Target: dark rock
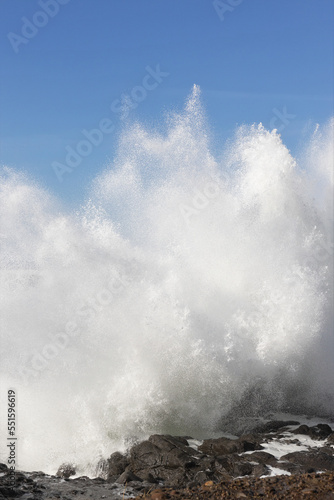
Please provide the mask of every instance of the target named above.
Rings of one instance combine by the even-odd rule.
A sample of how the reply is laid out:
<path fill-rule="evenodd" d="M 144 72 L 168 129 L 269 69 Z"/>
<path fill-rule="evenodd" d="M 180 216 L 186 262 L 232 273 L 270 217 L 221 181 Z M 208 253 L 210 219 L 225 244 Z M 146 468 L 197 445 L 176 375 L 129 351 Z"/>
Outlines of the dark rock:
<path fill-rule="evenodd" d="M 291 432 L 295 434 L 309 435 L 310 427 L 304 424 L 302 425 L 301 425 L 296 429 Z"/>
<path fill-rule="evenodd" d="M 233 475 L 238 476 L 243 476 L 252 474 L 254 466 L 250 463 L 249 462 L 241 461 L 240 462 L 236 460 L 234 463 L 233 474 Z"/>
<path fill-rule="evenodd" d="M 291 420 L 285 421 L 278 421 L 274 420 L 276 421 L 272 421 L 262 424 L 259 425 L 254 428 L 254 432 L 263 434 L 275 432 L 280 429 L 288 426 L 295 425 L 299 425 L 299 423 L 300 422 Z"/>
<path fill-rule="evenodd" d="M 232 439 L 224 437 L 213 439 L 204 440 L 201 446 L 199 446 L 198 450 L 204 453 L 209 455 L 218 456 L 236 453 L 242 453 L 247 451 L 251 451 L 263 449 L 263 448 L 260 444 L 260 437 L 253 434 L 241 435 L 238 439 Z"/>
<path fill-rule="evenodd" d="M 108 462 L 108 466 L 107 477 L 108 482 L 114 482 L 125 470 L 128 467 L 129 463 L 129 459 L 119 452 L 116 452 L 111 455 L 107 461 Z"/>
<path fill-rule="evenodd" d="M 213 474 L 207 471 L 203 471 L 201 470 L 196 473 L 194 477 L 194 481 L 198 483 L 198 484 L 202 484 L 209 480 L 211 480 Z"/>
<path fill-rule="evenodd" d="M 149 483 L 158 483 L 158 481 L 149 471 L 145 470 L 141 472 L 141 479 Z"/>
<path fill-rule="evenodd" d="M 261 464 L 276 466 L 277 460 L 272 454 L 266 452 L 260 451 L 255 451 L 254 453 L 250 454 L 244 456 L 244 458 L 250 461 L 258 462 Z"/>
<path fill-rule="evenodd" d="M 334 432 L 333 432 L 328 436 L 327 441 L 328 443 L 333 444 L 334 444 Z"/>
<path fill-rule="evenodd" d="M 253 468 L 252 475 L 255 477 L 260 477 L 265 475 L 269 475 L 270 471 L 270 469 L 264 464 L 260 464 L 253 466 Z"/>
<path fill-rule="evenodd" d="M 124 484 L 135 481 L 137 482 L 141 482 L 143 480 L 137 476 L 128 468 L 119 476 L 119 477 L 115 482 L 122 484 Z"/>
<path fill-rule="evenodd" d="M 0 486 L 0 494 L 6 499 L 10 498 L 14 498 L 20 495 L 16 490 L 5 486 Z"/>
<path fill-rule="evenodd" d="M 242 452 L 252 451 L 264 449 L 263 448 L 260 443 L 261 439 L 260 437 L 254 434 L 248 434 L 246 435 L 242 435 L 238 440 L 240 444 L 239 447 L 239 453 Z"/>
<path fill-rule="evenodd" d="M 320 451 L 324 453 L 326 453 L 331 456 L 333 456 L 334 454 L 334 448 L 329 446 L 326 446 L 318 448 L 318 451 Z"/>
<path fill-rule="evenodd" d="M 214 464 L 214 478 L 218 480 L 219 481 L 225 480 L 227 481 L 232 479 L 232 476 L 224 466 L 225 465 L 219 462 L 220 461 L 215 461 Z"/>
<path fill-rule="evenodd" d="M 154 435 L 147 440 L 132 447 L 130 451 L 130 463 L 129 470 L 142 479 L 151 482 L 163 481 L 166 486 L 178 486 L 188 484 L 192 482 L 197 483 L 215 480 L 230 479 L 232 475 L 237 476 L 251 474 L 253 466 L 248 458 L 240 457 L 235 453 L 228 453 L 226 460 L 224 455 L 215 459 L 212 453 L 204 454 L 189 447 L 187 441 L 183 438 Z M 216 446 L 213 453 L 226 452 L 225 445 L 233 445 L 237 442 L 237 448 L 232 449 L 241 451 L 245 449 L 257 447 L 257 441 L 248 436 L 240 440 L 230 440 L 226 438 L 214 442 Z M 212 451 L 212 446 L 205 451 Z"/>
<path fill-rule="evenodd" d="M 26 482 L 27 478 L 26 477 L 23 473 L 19 471 L 15 471 L 15 483 L 21 483 Z M 7 475 L 9 475 L 10 474 L 9 469 Z"/>
<path fill-rule="evenodd" d="M 15 496 L 10 497 L 0 491 L 0 498 L 15 498 L 19 496 L 39 500 L 43 498 L 61 498 L 65 499 L 78 498 L 85 494 L 87 498 L 109 498 L 109 490 L 117 488 L 115 499 L 119 491 L 131 495 L 151 491 L 154 483 L 163 482 L 164 487 L 194 487 L 199 484 L 210 483 L 210 486 L 239 477 L 248 476 L 256 478 L 270 474 L 270 465 L 295 474 L 311 473 L 315 471 L 334 471 L 334 448 L 329 444 L 333 434 L 330 427 L 322 423 L 312 427 L 300 426 L 298 432 L 314 436 L 319 440 L 326 434 L 329 438 L 318 448 L 286 454 L 280 460 L 263 450 L 261 442 L 279 441 L 281 421 L 270 422 L 272 430 L 276 426 L 278 432 L 269 436 L 262 436 L 256 433 L 246 434 L 234 439 L 224 437 L 205 440 L 198 450 L 191 448 L 186 437 L 175 437 L 168 435 L 153 435 L 147 440 L 133 445 L 127 455 L 117 452 L 112 454 L 109 459 L 100 461 L 96 470 L 98 477 L 92 479 L 85 477 L 70 479 L 71 475 L 75 474 L 74 464 L 62 464 L 57 473 L 57 477 L 35 472 L 28 475 L 21 472 L 15 472 Z M 0 483 L 2 488 L 9 488 L 9 472 L 4 464 L 0 470 L 4 471 Z M 294 434 L 288 435 L 284 434 L 284 443 L 295 442 L 298 446 L 299 441 Z M 264 429 L 268 432 L 269 426 Z"/>
<path fill-rule="evenodd" d="M 41 471 L 33 471 L 30 475 L 30 476 L 32 479 L 39 478 L 43 478 L 47 475 L 43 472 Z"/>
<path fill-rule="evenodd" d="M 231 439 L 224 437 L 220 437 L 222 438 L 204 440 L 202 444 L 198 448 L 198 450 L 204 453 L 209 455 L 218 456 L 235 453 L 239 452 L 240 446 L 240 442 L 236 439 Z"/>
<path fill-rule="evenodd" d="M 174 437 L 167 435 L 151 435 L 148 441 L 144 441 L 132 447 L 130 451 L 130 466 L 132 471 L 141 478 L 145 479 L 150 474 L 155 481 L 164 480 L 166 485 L 176 485 L 183 484 L 193 477 L 195 469 L 193 473 L 188 471 L 196 468 L 197 462 L 195 457 L 199 458 L 202 454 L 189 447 L 186 439 L 181 437 Z"/>
<path fill-rule="evenodd" d="M 317 424 L 317 426 L 310 428 L 322 439 L 324 439 L 331 435 L 332 431 L 331 427 L 329 425 L 319 423 L 321 424 Z"/>
<path fill-rule="evenodd" d="M 100 477 L 97 477 L 90 480 L 92 481 L 96 484 L 102 484 L 106 483 L 106 480 Z"/>
<path fill-rule="evenodd" d="M 187 484 L 187 488 L 190 489 L 196 488 L 200 483 L 196 481 L 191 481 Z"/>
<path fill-rule="evenodd" d="M 230 476 L 234 477 L 247 475 L 251 474 L 253 469 L 253 465 L 246 459 L 237 455 L 227 455 L 216 458 L 217 465 L 216 466 L 216 471 L 221 472 L 226 471 Z"/>
<path fill-rule="evenodd" d="M 286 461 L 291 462 L 299 466 L 301 466 L 306 473 L 310 468 L 315 469 L 319 471 L 334 471 L 334 457 L 326 453 L 312 450 L 313 451 L 306 451 L 296 452 L 290 453 L 281 457 L 281 461 Z"/>
<path fill-rule="evenodd" d="M 130 460 L 133 470 L 138 470 L 145 469 L 148 467 L 158 468 L 165 467 L 170 469 L 174 469 L 180 467 L 187 467 L 191 466 L 196 462 L 193 456 L 197 452 L 184 443 L 183 440 L 169 436 L 152 435 L 149 439 L 133 447 L 130 452 Z"/>
<path fill-rule="evenodd" d="M 241 456 L 237 454 L 262 448 L 257 435 L 250 434 L 242 436 L 238 439 L 221 438 L 204 441 L 197 451 L 189 447 L 186 439 L 164 435 L 153 435 L 147 440 L 133 446 L 130 451 L 130 464 L 127 470 L 144 480 L 151 482 L 156 481 L 163 481 L 166 486 L 177 486 L 192 483 L 203 483 L 210 480 L 216 481 L 233 477 L 253 474 L 254 464 L 250 455 Z M 254 473 L 258 476 L 269 472 L 265 464 L 255 464 L 256 469 Z M 264 453 L 261 461 L 265 462 L 265 458 L 275 461 L 274 457 L 269 454 Z"/>
<path fill-rule="evenodd" d="M 326 424 L 318 424 L 315 426 L 310 427 L 306 425 L 302 425 L 293 431 L 292 432 L 296 434 L 300 434 L 307 435 L 313 439 L 320 440 L 326 439 L 327 438 L 332 434 L 332 430 L 330 426 Z"/>
<path fill-rule="evenodd" d="M 279 460 L 275 466 L 276 467 L 284 471 L 290 472 L 292 474 L 300 474 L 304 472 L 308 468 L 306 468 L 300 464 Z"/>
<path fill-rule="evenodd" d="M 161 451 L 165 451 L 169 452 L 171 449 L 176 448 L 183 451 L 187 454 L 196 455 L 196 454 L 201 455 L 195 451 L 193 448 L 189 447 L 188 442 L 185 438 L 181 437 L 176 437 L 168 435 L 151 435 L 149 438 L 149 442 L 150 442 L 157 446 Z"/>
<path fill-rule="evenodd" d="M 56 476 L 64 479 L 68 479 L 70 476 L 75 475 L 76 471 L 75 467 L 73 464 L 69 463 L 63 463 L 59 468 L 56 474 Z"/>

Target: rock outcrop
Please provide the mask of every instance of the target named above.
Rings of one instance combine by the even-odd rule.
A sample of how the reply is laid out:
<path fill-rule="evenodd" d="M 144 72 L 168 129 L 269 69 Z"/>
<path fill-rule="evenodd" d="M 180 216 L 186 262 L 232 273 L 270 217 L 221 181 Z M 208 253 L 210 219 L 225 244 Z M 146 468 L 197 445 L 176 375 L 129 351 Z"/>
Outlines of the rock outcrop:
<path fill-rule="evenodd" d="M 0 464 L 0 500 L 21 497 L 25 499 L 38 500 L 53 498 L 66 498 L 70 500 L 84 494 L 90 498 L 121 498 L 125 491 L 128 497 L 160 488 L 196 488 L 204 484 L 226 484 L 238 478 L 249 478 L 249 481 L 271 476 L 281 472 L 288 475 L 315 474 L 334 471 L 334 433 L 329 425 L 321 424 L 310 426 L 302 425 L 294 421 L 271 421 L 254 428 L 253 432 L 232 438 L 223 436 L 198 442 L 189 437 L 153 434 L 146 440 L 135 444 L 125 453 L 115 452 L 106 460 L 100 460 L 96 471 L 100 477 L 92 479 L 85 476 L 72 478 L 76 473 L 75 464 L 64 464 L 60 466 L 55 476 L 48 476 L 42 472 L 24 473 L 10 471 L 5 464 Z"/>

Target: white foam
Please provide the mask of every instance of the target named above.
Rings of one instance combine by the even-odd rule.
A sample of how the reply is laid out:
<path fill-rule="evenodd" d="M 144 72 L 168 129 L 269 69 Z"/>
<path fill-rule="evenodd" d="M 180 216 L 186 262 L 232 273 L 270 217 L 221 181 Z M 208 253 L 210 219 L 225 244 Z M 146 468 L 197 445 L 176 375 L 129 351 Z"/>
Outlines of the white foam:
<path fill-rule="evenodd" d="M 197 452 L 199 445 L 200 447 L 203 443 L 203 440 L 189 439 L 187 439 L 189 447 L 190 447 L 196 450 Z"/>
<path fill-rule="evenodd" d="M 260 443 L 263 447 L 263 451 L 271 454 L 279 459 L 284 455 L 295 452 L 306 451 L 308 450 L 308 447 L 303 445 L 298 444 L 288 443 L 278 440 L 273 440 L 267 443 Z"/>
<path fill-rule="evenodd" d="M 125 130 L 113 163 L 96 178 L 84 205 L 70 214 L 26 176 L 4 167 L 1 177 L 1 313 L 1 407 L 7 404 L 6 388 L 16 388 L 17 398 L 19 467 L 26 470 L 41 469 L 54 474 L 61 462 L 75 462 L 81 470 L 95 470 L 97 462 L 117 449 L 125 450 L 128 443 L 155 433 L 190 435 L 200 439 L 216 430 L 222 415 L 234 410 L 240 402 L 265 411 L 313 406 L 333 412 L 334 386 L 332 319 L 332 246 L 333 238 L 331 124 L 319 128 L 303 160 L 294 159 L 277 134 L 260 126 L 241 127 L 219 158 L 214 158 L 197 88 L 180 115 L 170 116 L 165 134 L 136 125 Z M 0 415 L 2 435 L 6 435 L 5 412 Z"/>
<path fill-rule="evenodd" d="M 269 476 L 287 475 L 291 475 L 291 473 L 282 469 L 271 466 L 268 466 L 268 468 L 270 471 L 270 472 Z M 261 478 L 263 478 L 268 477 L 268 475 L 262 475 Z"/>

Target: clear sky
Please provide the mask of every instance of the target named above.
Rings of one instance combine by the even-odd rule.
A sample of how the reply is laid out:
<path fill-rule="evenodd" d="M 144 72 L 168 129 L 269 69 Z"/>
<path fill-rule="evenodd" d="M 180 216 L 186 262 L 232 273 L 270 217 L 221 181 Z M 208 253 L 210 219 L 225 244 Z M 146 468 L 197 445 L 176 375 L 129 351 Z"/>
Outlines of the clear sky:
<path fill-rule="evenodd" d="M 209 121 L 218 144 L 233 134 L 236 124 L 262 122 L 267 128 L 280 127 L 283 139 L 292 152 L 296 151 L 310 124 L 326 122 L 333 113 L 333 44 L 334 0 L 33 0 L 0 0 L 1 79 L 0 126 L 1 139 L 0 163 L 26 171 L 42 185 L 68 203 L 76 202 L 84 196 L 86 186 L 114 155 L 118 137 L 126 120 L 138 120 L 151 125 L 162 121 L 165 111 L 181 109 L 194 83 L 200 85 Z M 89 131 L 103 127 L 103 133 L 91 137 L 91 151 L 83 149 L 80 163 L 72 174 L 63 176 L 63 182 L 58 181 L 52 166 L 56 162 L 64 164 L 68 148 L 76 149 L 85 138 L 82 131 Z"/>

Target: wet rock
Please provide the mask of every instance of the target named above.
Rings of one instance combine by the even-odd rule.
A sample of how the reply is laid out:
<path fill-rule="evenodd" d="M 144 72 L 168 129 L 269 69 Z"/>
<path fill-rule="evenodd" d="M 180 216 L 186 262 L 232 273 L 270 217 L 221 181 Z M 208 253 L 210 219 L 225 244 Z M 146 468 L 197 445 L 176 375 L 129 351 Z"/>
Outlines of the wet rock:
<path fill-rule="evenodd" d="M 313 439 L 320 440 L 326 439 L 327 438 L 332 434 L 332 430 L 330 426 L 326 424 L 318 424 L 315 426 L 310 427 L 304 424 L 300 426 L 292 432 L 295 434 L 298 434 L 307 435 Z"/>
<path fill-rule="evenodd" d="M 158 481 L 150 472 L 145 470 L 146 471 L 142 471 L 141 475 L 141 479 L 149 483 L 158 483 Z"/>
<path fill-rule="evenodd" d="M 199 446 L 198 450 L 204 453 L 209 455 L 218 456 L 236 453 L 242 453 L 247 451 L 251 451 L 263 449 L 263 448 L 260 444 L 260 440 L 259 436 L 253 434 L 241 435 L 238 439 L 232 439 L 224 437 L 219 438 L 215 439 L 210 439 L 204 440 L 201 446 Z"/>
<path fill-rule="evenodd" d="M 197 466 L 195 455 L 198 458 L 201 454 L 188 446 L 188 442 L 185 438 L 166 435 L 152 435 L 149 439 L 138 444 L 132 447 L 130 451 L 130 466 L 132 471 L 141 478 L 146 478 L 150 474 L 155 481 L 162 480 L 167 484 L 175 485 L 182 484 L 192 477 L 193 473 L 187 473 L 191 469 Z"/>
<path fill-rule="evenodd" d="M 326 454 L 333 456 L 334 454 L 334 448 L 330 446 L 326 446 L 318 448 L 318 450 L 324 453 L 328 453 Z"/>
<path fill-rule="evenodd" d="M 254 432 L 232 439 L 224 437 L 205 440 L 197 450 L 190 447 L 186 436 L 178 437 L 167 435 L 153 435 L 147 440 L 133 444 L 126 455 L 118 452 L 112 454 L 108 460 L 100 460 L 96 470 L 97 478 L 93 479 L 86 477 L 71 479 L 71 475 L 75 474 L 75 467 L 71 464 L 63 464 L 55 476 L 48 476 L 40 472 L 30 473 L 29 477 L 21 472 L 15 472 L 16 490 L 15 496 L 20 495 L 24 499 L 33 498 L 37 500 L 44 498 L 81 498 L 83 494 L 88 498 L 116 498 L 125 491 L 132 495 L 138 492 L 152 491 L 152 485 L 159 483 L 165 488 L 194 487 L 198 485 L 223 483 L 238 477 L 258 478 L 270 474 L 270 466 L 296 474 L 309 473 L 334 470 L 334 448 L 330 445 L 333 433 L 330 427 L 325 424 L 319 424 L 313 427 L 301 426 L 290 434 L 281 432 L 286 426 L 281 427 L 282 421 L 271 421 L 264 429 L 264 435 Z M 317 448 L 286 454 L 279 460 L 263 449 L 262 443 L 275 444 L 281 440 L 285 445 L 290 444 L 306 446 L 298 433 L 315 437 Z M 1 488 L 8 488 L 9 471 L 4 463 L 0 468 L 1 473 L 0 484 Z M 13 498 L 1 493 L 0 498 Z M 277 479 L 271 477 L 273 485 Z M 327 441 L 321 441 L 326 434 Z M 286 421 L 290 424 L 295 421 Z"/>
<path fill-rule="evenodd" d="M 228 478 L 230 479 L 232 477 L 229 472 L 230 469 L 231 471 L 230 461 L 224 457 L 219 457 L 217 458 L 216 458 L 213 464 L 213 468 L 215 472 L 216 477 L 220 479 Z"/>
<path fill-rule="evenodd" d="M 224 437 L 220 437 L 222 438 L 204 440 L 202 444 L 198 448 L 198 450 L 204 453 L 209 455 L 218 456 L 235 453 L 239 452 L 240 444 L 237 439 L 231 439 Z"/>
<path fill-rule="evenodd" d="M 8 499 L 10 498 L 14 498 L 18 496 L 19 496 L 17 490 L 10 488 L 6 486 L 0 486 L 0 495 L 2 495 L 2 498 Z"/>
<path fill-rule="evenodd" d="M 216 470 L 220 472 L 221 471 L 226 471 L 228 475 L 234 477 L 248 475 L 252 473 L 254 467 L 247 458 L 238 456 L 240 455 L 236 455 L 227 455 L 216 458 Z"/>
<path fill-rule="evenodd" d="M 233 471 L 233 475 L 236 476 L 244 476 L 252 474 L 254 466 L 249 462 L 245 461 L 237 461 L 237 459 L 234 463 Z"/>
<path fill-rule="evenodd" d="M 291 420 L 285 421 L 278 420 L 274 420 L 274 421 L 267 422 L 259 425 L 254 428 L 254 432 L 257 433 L 265 434 L 269 433 L 276 432 L 280 429 L 293 425 L 299 425 L 298 421 Z"/>
<path fill-rule="evenodd" d="M 142 479 L 135 475 L 128 467 L 118 478 L 115 482 L 117 483 L 124 484 L 136 481 L 136 482 L 140 482 L 143 480 Z"/>
<path fill-rule="evenodd" d="M 329 444 L 334 444 L 334 432 L 333 432 L 328 436 L 327 441 Z"/>
<path fill-rule="evenodd" d="M 71 476 L 76 474 L 76 470 L 74 465 L 70 463 L 63 463 L 58 469 L 56 476 L 64 479 L 68 479 Z"/>
<path fill-rule="evenodd" d="M 244 456 L 250 461 L 259 462 L 260 464 L 264 464 L 274 466 L 276 466 L 277 462 L 277 459 L 271 454 L 267 452 L 259 451 L 255 451 L 254 453 Z"/>
<path fill-rule="evenodd" d="M 309 426 L 308 426 L 304 424 L 302 425 L 301 425 L 296 429 L 292 431 L 292 433 L 297 434 L 308 435 L 310 430 Z"/>
<path fill-rule="evenodd" d="M 243 435 L 238 439 L 239 445 L 239 453 L 250 451 L 260 450 L 264 447 L 260 444 L 261 438 L 260 436 L 253 434 L 246 434 L 248 435 Z"/>
<path fill-rule="evenodd" d="M 194 481 L 198 484 L 202 484 L 210 480 L 213 474 L 206 471 L 198 471 L 194 476 Z"/>
<path fill-rule="evenodd" d="M 287 454 L 281 457 L 281 461 L 285 461 L 290 462 L 299 466 L 301 470 L 307 472 L 311 469 L 318 471 L 334 471 L 334 457 L 326 453 L 312 450 L 313 451 L 307 451 L 295 452 Z"/>
<path fill-rule="evenodd" d="M 317 435 L 319 439 L 324 439 L 331 435 L 332 431 L 332 429 L 329 425 L 320 423 L 316 425 L 318 426 L 312 427 L 311 426 L 312 431 Z"/>
<path fill-rule="evenodd" d="M 255 477 L 259 477 L 263 476 L 268 475 L 270 474 L 270 470 L 268 466 L 264 464 L 259 464 L 254 466 L 253 465 L 252 476 Z"/>
<path fill-rule="evenodd" d="M 278 460 L 276 464 L 275 465 L 276 468 L 292 473 L 301 473 L 301 466 L 284 460 Z"/>
<path fill-rule="evenodd" d="M 116 452 L 111 455 L 107 461 L 108 463 L 107 481 L 112 482 L 116 481 L 116 480 L 125 470 L 128 467 L 129 463 L 129 459 L 124 455 L 119 452 Z"/>

